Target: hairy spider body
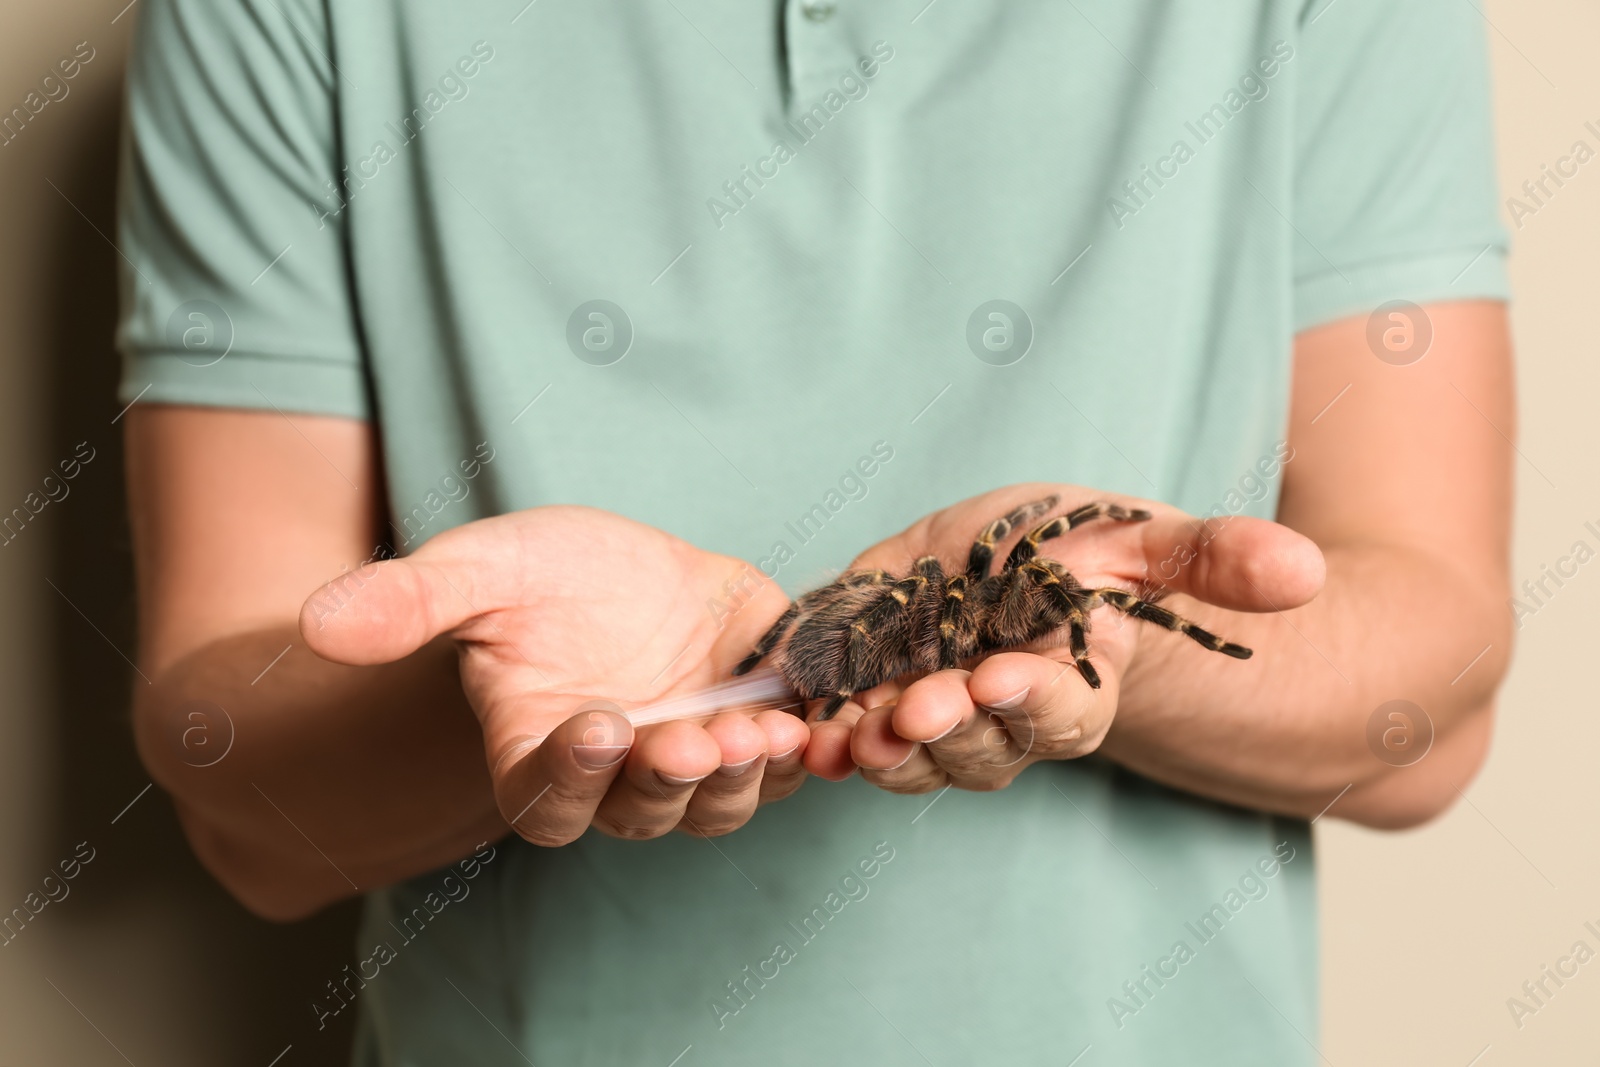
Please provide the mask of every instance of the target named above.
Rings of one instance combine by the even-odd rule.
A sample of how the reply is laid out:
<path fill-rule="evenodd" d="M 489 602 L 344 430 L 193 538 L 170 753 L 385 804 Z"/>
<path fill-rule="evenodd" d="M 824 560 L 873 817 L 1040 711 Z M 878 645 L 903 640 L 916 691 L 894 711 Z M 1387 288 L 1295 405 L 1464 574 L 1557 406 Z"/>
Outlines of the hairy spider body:
<path fill-rule="evenodd" d="M 997 572 L 990 574 L 995 546 L 1020 524 L 1043 517 L 1057 505 L 1057 496 L 1024 505 L 989 524 L 975 538 L 964 572 L 948 573 L 934 555 L 917 559 L 909 575 L 898 576 L 879 570 L 848 572 L 831 584 L 806 593 L 790 605 L 733 672 L 745 675 L 787 638 L 778 657 L 778 669 L 793 690 L 807 699 L 827 699 L 819 718 L 828 720 L 854 695 L 903 674 L 952 668 L 979 655 L 1028 644 L 1066 626 L 1075 666 L 1091 688 L 1100 688 L 1100 679 L 1088 656 L 1089 613 L 1102 602 L 1130 616 L 1186 635 L 1208 649 L 1241 659 L 1250 658 L 1251 649 L 1224 641 L 1167 609 L 1118 588 L 1087 589 L 1060 562 L 1036 555 L 1039 545 L 1099 516 L 1126 523 L 1149 520 L 1151 513 L 1104 502 L 1089 503 L 1035 525 L 1015 546 Z"/>

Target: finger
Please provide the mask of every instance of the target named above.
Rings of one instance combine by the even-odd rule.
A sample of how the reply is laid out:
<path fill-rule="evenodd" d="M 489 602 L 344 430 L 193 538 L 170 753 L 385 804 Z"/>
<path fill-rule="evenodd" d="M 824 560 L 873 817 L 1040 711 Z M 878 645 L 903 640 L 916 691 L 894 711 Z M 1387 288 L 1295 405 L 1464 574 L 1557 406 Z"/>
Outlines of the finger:
<path fill-rule="evenodd" d="M 1163 508 L 1154 519 L 1139 526 L 1147 580 L 1231 610 L 1266 612 L 1301 606 L 1315 597 L 1326 579 L 1326 564 L 1320 549 L 1308 538 L 1280 524 L 1243 515 L 1203 521 Z"/>
<path fill-rule="evenodd" d="M 785 798 L 797 790 L 807 777 L 803 757 L 812 732 L 799 717 L 783 711 L 770 710 L 757 713 L 755 720 L 767 732 L 769 754 L 762 772 L 759 802 L 764 803 Z"/>
<path fill-rule="evenodd" d="M 918 741 L 905 739 L 895 732 L 891 720 L 894 705 L 882 705 L 866 711 L 857 721 L 851 736 L 851 755 L 853 762 L 864 770 L 891 770 L 902 766 L 915 755 L 921 746 Z"/>
<path fill-rule="evenodd" d="M 819 701 L 808 702 L 807 711 L 814 724 L 806 758 L 806 766 L 811 773 L 835 782 L 847 778 L 857 769 L 849 752 L 854 723 L 861 717 L 865 708 L 893 704 L 902 689 L 897 680 L 891 680 L 856 694 L 838 712 L 830 722 L 844 727 L 815 723 L 814 716 L 821 705 Z"/>
<path fill-rule="evenodd" d="M 908 688 L 896 708 L 893 724 L 896 734 L 903 728 L 925 738 L 922 745 L 931 761 L 943 770 L 956 785 L 966 788 L 997 788 L 1005 784 L 1038 755 L 1033 755 L 1033 736 L 1036 731 L 1029 727 L 1014 734 L 996 711 L 977 705 L 969 691 L 971 672 L 947 671 L 926 677 Z"/>
<path fill-rule="evenodd" d="M 856 768 L 850 753 L 852 727 L 864 711 L 861 706 L 852 701 L 844 704 L 833 719 L 812 725 L 811 736 L 804 753 L 804 766 L 812 774 L 831 781 L 841 781 L 851 776 Z"/>
<path fill-rule="evenodd" d="M 975 717 L 975 709 L 968 692 L 968 683 L 971 673 L 964 670 L 946 670 L 931 674 L 913 683 L 904 690 L 894 705 L 893 730 L 899 736 L 908 740 L 928 743 L 944 738 Z"/>
<path fill-rule="evenodd" d="M 1029 653 L 1003 653 L 987 658 L 975 668 L 966 686 L 974 705 L 995 716 L 1018 747 L 1026 751 L 1025 763 L 1044 758 L 1075 758 L 1095 751 L 1112 722 L 1120 692 L 1120 674 L 1102 661 L 1097 663 L 1102 680 L 1101 688 L 1091 690 L 1071 665 Z"/>
<path fill-rule="evenodd" d="M 678 825 L 697 786 L 721 765 L 721 747 L 701 725 L 677 720 L 640 730 L 618 776 L 596 810 L 594 825 L 607 834 L 627 839 L 646 839 L 663 835 Z"/>
<path fill-rule="evenodd" d="M 299 623 L 302 636 L 314 653 L 336 662 L 361 665 L 391 662 L 412 653 L 435 637 L 454 630 L 472 618 L 501 606 L 495 602 L 475 603 L 471 568 L 432 562 L 427 558 L 410 557 L 365 565 L 336 578 L 315 591 L 302 605 Z"/>
<path fill-rule="evenodd" d="M 767 733 L 751 716 L 734 712 L 716 716 L 705 724 L 704 729 L 719 744 L 721 764 L 694 791 L 686 806 L 680 828 L 698 836 L 718 836 L 731 832 L 744 824 L 757 809 L 767 750 Z"/>
<path fill-rule="evenodd" d="M 536 845 L 559 846 L 578 839 L 589 826 L 600 803 L 611 788 L 634 739 L 633 727 L 622 715 L 604 711 L 586 711 L 570 717 L 542 739 L 528 737 L 517 739 L 496 755 L 491 770 L 499 811 L 519 834 Z"/>
<path fill-rule="evenodd" d="M 857 723 L 852 740 L 852 754 L 861 768 L 862 777 L 871 783 L 890 792 L 912 794 L 929 792 L 949 784 L 949 778 L 922 743 L 905 741 L 894 734 L 891 720 L 894 708 L 885 706 L 872 709 L 865 713 Z M 884 760 L 894 758 L 895 751 L 902 753 L 895 764 L 882 766 Z"/>

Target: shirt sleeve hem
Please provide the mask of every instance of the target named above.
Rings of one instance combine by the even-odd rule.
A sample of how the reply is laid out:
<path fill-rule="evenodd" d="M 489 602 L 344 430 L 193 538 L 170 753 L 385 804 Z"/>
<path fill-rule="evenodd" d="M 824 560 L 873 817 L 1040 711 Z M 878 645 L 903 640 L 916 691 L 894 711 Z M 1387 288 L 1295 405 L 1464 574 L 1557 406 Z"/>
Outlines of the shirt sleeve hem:
<path fill-rule="evenodd" d="M 1294 328 L 1296 332 L 1356 315 L 1367 315 L 1384 303 L 1400 299 L 1421 304 L 1483 299 L 1509 300 L 1510 291 L 1505 248 L 1491 245 L 1459 248 L 1334 268 L 1298 279 L 1294 288 Z"/>
<path fill-rule="evenodd" d="M 123 371 L 118 393 L 120 404 L 148 403 L 272 410 L 370 420 L 373 411 L 368 386 L 361 369 L 357 365 L 231 352 L 213 364 L 194 363 L 194 353 L 169 350 L 142 350 L 122 353 Z"/>

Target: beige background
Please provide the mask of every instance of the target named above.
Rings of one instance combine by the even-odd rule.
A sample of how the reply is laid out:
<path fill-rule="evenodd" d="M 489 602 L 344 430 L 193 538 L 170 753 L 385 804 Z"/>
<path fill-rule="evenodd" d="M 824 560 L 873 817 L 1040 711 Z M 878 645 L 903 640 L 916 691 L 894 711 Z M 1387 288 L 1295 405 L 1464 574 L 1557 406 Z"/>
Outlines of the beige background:
<path fill-rule="evenodd" d="M 1600 928 L 1600 705 L 1595 678 L 1600 649 L 1600 559 L 1587 564 L 1533 615 L 1524 619 L 1488 765 L 1449 814 L 1418 832 L 1379 835 L 1328 819 L 1320 820 L 1325 1055 L 1336 1065 L 1439 1065 L 1487 1067 L 1600 1064 L 1600 958 L 1584 966 L 1518 1029 L 1505 1002 L 1581 938 L 1600 953 L 1600 938 L 1583 930 L 1585 920 Z M 1520 358 L 1520 452 L 1513 574 L 1517 586 L 1568 553 L 1577 539 L 1600 551 L 1600 537 L 1583 529 L 1585 521 L 1600 526 L 1600 430 L 1593 410 L 1600 387 L 1595 311 L 1600 272 L 1600 159 L 1594 159 L 1513 233 L 1514 328 Z M 1490 21 L 1503 195 L 1512 195 L 1581 139 L 1600 152 L 1600 138 L 1583 124 L 1600 125 L 1600 70 L 1592 51 L 1600 36 L 1600 8 L 1578 2 L 1511 3 L 1476 3 Z"/>
<path fill-rule="evenodd" d="M 62 101 L 48 105 L 15 142 L 0 148 L 0 513 L 8 512 L 83 440 L 97 450 L 64 502 L 49 505 L 0 558 L 0 913 L 9 911 L 83 840 L 97 850 L 63 902 L 50 905 L 0 956 L 0 1064 L 268 1064 L 292 1044 L 283 1067 L 343 1063 L 346 1030 L 315 1032 L 307 1001 L 345 962 L 353 912 L 348 906 L 310 923 L 283 929 L 250 920 L 204 877 L 181 843 L 168 805 L 132 757 L 126 722 L 132 608 L 109 338 L 113 320 L 115 251 L 109 244 L 120 75 L 137 0 L 71 0 L 0 9 L 0 112 L 7 111 L 80 40 L 98 51 Z M 1321 819 L 1325 1011 L 1321 1053 L 1332 1065 L 1556 1065 L 1594 1063 L 1600 1044 L 1600 960 L 1589 963 L 1518 1029 L 1505 1003 L 1580 938 L 1600 948 L 1584 921 L 1600 926 L 1600 724 L 1592 681 L 1600 643 L 1600 562 L 1590 563 L 1524 624 L 1490 764 L 1450 814 L 1418 832 L 1379 835 Z M 1600 549 L 1585 520 L 1600 526 L 1600 434 L 1593 414 L 1600 376 L 1595 335 L 1596 236 L 1600 236 L 1600 160 L 1591 162 L 1515 233 L 1516 330 L 1523 372 L 1515 577 L 1534 578 L 1581 538 Z M 1509 194 L 1581 139 L 1599 150 L 1600 104 L 1600 11 L 1574 0 L 1538 4 L 1485 3 L 1497 75 L 1502 184 Z"/>

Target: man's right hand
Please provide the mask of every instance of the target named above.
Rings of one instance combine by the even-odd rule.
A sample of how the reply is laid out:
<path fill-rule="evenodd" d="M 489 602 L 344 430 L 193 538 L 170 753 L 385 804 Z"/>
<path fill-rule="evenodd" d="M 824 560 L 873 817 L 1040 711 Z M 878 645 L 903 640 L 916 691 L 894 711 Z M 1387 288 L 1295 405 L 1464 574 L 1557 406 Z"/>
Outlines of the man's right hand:
<path fill-rule="evenodd" d="M 300 629 L 311 650 L 331 661 L 365 666 L 403 659 L 442 634 L 456 640 L 462 685 L 480 721 L 499 811 L 520 835 L 536 844 L 558 845 L 577 839 L 590 825 L 620 838 L 651 838 L 676 828 L 707 836 L 731 832 L 749 819 L 760 803 L 788 796 L 804 781 L 802 758 L 810 733 L 803 721 L 782 711 L 731 711 L 702 722 L 676 721 L 637 730 L 616 710 L 700 689 L 725 679 L 786 601 L 775 585 L 763 581 L 720 626 L 709 605 L 726 598 L 729 581 L 754 572 L 740 560 L 706 552 L 653 528 L 599 510 L 553 505 L 480 520 L 439 534 L 407 557 L 366 566 L 326 584 L 305 602 Z"/>

